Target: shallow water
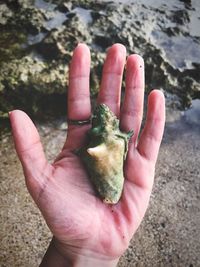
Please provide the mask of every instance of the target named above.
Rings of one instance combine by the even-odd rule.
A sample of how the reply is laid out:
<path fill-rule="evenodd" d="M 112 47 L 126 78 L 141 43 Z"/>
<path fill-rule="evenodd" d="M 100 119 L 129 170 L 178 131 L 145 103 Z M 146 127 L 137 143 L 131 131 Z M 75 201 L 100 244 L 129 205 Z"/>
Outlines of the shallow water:
<path fill-rule="evenodd" d="M 185 1 L 173 0 L 168 1 L 162 0 L 143 0 L 139 1 L 127 0 L 121 1 L 119 0 L 118 3 L 129 4 L 139 3 L 144 5 L 150 9 L 157 9 L 159 13 L 162 10 L 166 10 L 175 12 L 174 22 L 170 21 L 170 22 L 163 18 L 163 24 L 157 25 L 156 29 L 153 30 L 151 34 L 151 39 L 152 43 L 163 50 L 170 63 L 176 68 L 181 70 L 193 68 L 193 63 L 200 63 L 200 43 L 198 37 L 200 37 L 200 0 Z M 182 24 L 185 29 L 185 36 L 181 32 L 179 35 L 173 36 L 173 34 L 163 32 L 163 27 L 164 29 L 176 27 L 177 21 Z M 180 11 L 186 11 L 188 15 L 184 22 L 184 17 L 185 13 L 177 13 Z"/>
<path fill-rule="evenodd" d="M 200 100 L 198 99 L 196 99 L 192 101 L 192 104 L 190 108 L 183 113 L 184 118 L 187 123 L 194 125 L 200 126 Z"/>
<path fill-rule="evenodd" d="M 152 41 L 157 48 L 162 48 L 166 56 L 166 57 L 170 63 L 173 67 L 182 71 L 186 69 L 193 69 L 194 67 L 194 63 L 200 63 L 200 47 L 199 43 L 196 42 L 196 40 L 189 36 L 169 36 L 164 33 L 160 31 L 154 31 L 156 32 L 152 32 Z"/>
<path fill-rule="evenodd" d="M 159 11 L 165 10 L 177 12 L 178 11 L 187 11 L 188 17 L 184 20 L 184 13 L 174 13 L 174 22 L 167 20 L 163 17 L 163 24 L 157 25 L 150 34 L 150 40 L 155 46 L 162 49 L 172 66 L 181 70 L 193 68 L 193 63 L 200 63 L 200 43 L 198 37 L 200 37 L 200 1 L 196 0 L 186 2 L 177 0 L 163 1 L 165 0 L 144 0 L 140 1 L 136 0 L 118 0 L 114 3 L 133 4 L 137 3 L 146 6 L 151 10 L 157 9 Z M 67 18 L 67 13 L 59 12 L 56 8 L 56 4 L 48 3 L 43 0 L 35 0 L 35 7 L 48 11 L 52 11 L 52 18 L 48 19 L 45 25 L 45 27 L 49 30 L 60 27 Z M 76 13 L 84 23 L 88 24 L 92 22 L 91 11 L 81 7 L 77 7 L 70 12 Z M 174 35 L 163 31 L 163 29 L 170 29 L 176 26 L 177 20 L 179 24 L 183 24 L 185 34 Z M 46 33 L 40 33 L 36 35 L 28 35 L 28 42 L 29 45 L 35 44 L 41 42 L 46 35 Z M 105 0 L 103 2 L 111 2 Z"/>

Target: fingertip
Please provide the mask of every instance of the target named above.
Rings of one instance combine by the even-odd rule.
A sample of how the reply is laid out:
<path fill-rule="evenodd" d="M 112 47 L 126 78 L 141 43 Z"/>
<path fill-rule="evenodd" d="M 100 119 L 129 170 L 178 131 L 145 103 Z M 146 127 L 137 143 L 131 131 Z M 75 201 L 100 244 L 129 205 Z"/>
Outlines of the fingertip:
<path fill-rule="evenodd" d="M 154 116 L 156 114 L 159 116 L 164 113 L 165 113 L 165 98 L 164 94 L 161 90 L 155 89 L 151 91 L 148 97 L 148 108 L 152 114 L 153 112 Z"/>
<path fill-rule="evenodd" d="M 124 54 L 126 54 L 126 48 L 123 44 L 119 43 L 114 43 L 116 44 L 113 44 L 109 50 L 111 50 L 111 49 L 116 52 L 116 51 L 120 51 Z"/>
<path fill-rule="evenodd" d="M 71 63 L 72 65 L 77 64 L 77 60 L 79 63 L 80 64 L 89 64 L 90 62 L 90 50 L 88 46 L 84 43 L 79 43 L 76 47 L 73 52 L 72 62 Z"/>
<path fill-rule="evenodd" d="M 21 113 L 21 115 L 24 114 L 27 116 L 27 115 L 24 111 L 16 109 L 16 110 L 9 111 L 9 116 L 20 116 Z"/>
<path fill-rule="evenodd" d="M 158 89 L 153 89 L 149 94 L 149 96 L 154 97 L 155 99 L 155 97 L 163 100 L 160 101 L 166 100 L 165 99 L 165 97 L 163 91 L 162 91 Z"/>
<path fill-rule="evenodd" d="M 112 58 L 112 57 L 114 58 L 118 57 L 117 58 L 119 62 L 120 63 L 124 64 L 126 59 L 126 48 L 123 44 L 117 43 L 116 43 L 112 45 L 109 49 L 107 53 L 107 57 Z"/>
<path fill-rule="evenodd" d="M 40 140 L 39 134 L 34 124 L 27 114 L 24 111 L 20 110 L 14 110 L 10 112 L 9 111 L 9 115 L 11 124 L 12 132 L 15 144 L 17 151 L 22 151 L 24 150 L 32 144 L 32 143 L 37 142 Z"/>
<path fill-rule="evenodd" d="M 103 69 L 103 73 L 114 73 L 118 75 L 122 75 L 126 59 L 126 50 L 125 46 L 119 43 L 116 43 L 111 46 L 108 51 L 107 54 Z"/>
<path fill-rule="evenodd" d="M 20 121 L 21 121 L 28 118 L 29 119 L 28 115 L 23 111 L 21 110 L 16 109 L 16 110 L 9 111 L 9 116 L 11 123 L 12 129 L 13 127 L 16 123 L 20 123 Z"/>
<path fill-rule="evenodd" d="M 127 63 L 126 66 L 129 67 L 133 68 L 137 67 L 141 68 L 144 67 L 144 61 L 143 57 L 137 54 L 132 54 L 130 55 L 129 55 L 127 59 Z"/>
<path fill-rule="evenodd" d="M 77 43 L 79 44 L 75 47 L 74 52 L 74 54 L 77 53 L 85 54 L 84 53 L 90 54 L 90 50 L 88 46 L 84 43 Z"/>
<path fill-rule="evenodd" d="M 83 43 L 79 43 L 74 50 L 73 53 L 72 59 L 70 65 L 69 74 L 70 78 L 72 78 L 82 76 L 89 76 L 90 70 L 90 50 L 88 46 L 87 45 Z"/>

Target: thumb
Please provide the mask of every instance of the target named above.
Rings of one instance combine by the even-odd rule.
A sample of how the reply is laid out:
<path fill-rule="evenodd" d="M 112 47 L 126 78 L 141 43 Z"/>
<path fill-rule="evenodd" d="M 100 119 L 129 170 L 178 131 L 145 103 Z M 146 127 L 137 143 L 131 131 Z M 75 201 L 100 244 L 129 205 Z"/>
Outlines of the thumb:
<path fill-rule="evenodd" d="M 35 126 L 27 114 L 19 110 L 15 110 L 9 113 L 12 130 L 13 137 L 16 150 L 19 158 L 22 164 L 26 180 L 27 187 L 35 201 L 38 198 L 40 193 L 44 187 L 46 182 L 46 179 L 50 176 L 51 168 L 46 159 L 40 139 L 39 134 Z"/>

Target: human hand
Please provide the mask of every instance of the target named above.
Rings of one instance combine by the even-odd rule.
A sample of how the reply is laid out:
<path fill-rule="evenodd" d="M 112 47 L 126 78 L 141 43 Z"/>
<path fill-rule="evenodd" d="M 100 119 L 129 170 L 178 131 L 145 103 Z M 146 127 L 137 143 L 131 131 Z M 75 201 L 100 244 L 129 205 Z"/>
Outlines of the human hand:
<path fill-rule="evenodd" d="M 106 266 L 115 266 L 119 258 L 127 248 L 132 237 L 142 220 L 148 205 L 153 183 L 155 165 L 163 133 L 165 117 L 165 107 L 163 93 L 157 90 L 153 90 L 148 97 L 148 108 L 145 126 L 138 141 L 138 135 L 140 130 L 143 112 L 144 86 L 144 64 L 142 58 L 137 55 L 129 55 L 126 64 L 126 84 L 124 101 L 120 110 L 121 84 L 126 58 L 126 51 L 123 45 L 115 44 L 108 51 L 103 70 L 102 79 L 97 103 L 105 103 L 120 119 L 121 130 L 126 132 L 134 129 L 134 134 L 130 142 L 124 169 L 125 182 L 121 200 L 115 205 L 107 205 L 97 196 L 91 184 L 86 171 L 79 157 L 73 151 L 83 146 L 87 141 L 86 134 L 91 125 L 69 125 L 67 138 L 62 150 L 53 164 L 49 164 L 46 160 L 37 130 L 31 120 L 24 112 L 17 110 L 11 112 L 10 117 L 16 150 L 22 164 L 28 190 L 45 218 L 46 222 L 54 236 L 52 252 L 54 248 L 62 259 L 63 267 L 67 261 L 73 266 Z M 91 109 L 89 89 L 90 57 L 90 51 L 86 45 L 80 43 L 74 51 L 70 67 L 68 97 L 68 117 L 72 120 L 87 120 L 91 115 Z M 47 263 L 41 266 L 54 266 Z"/>

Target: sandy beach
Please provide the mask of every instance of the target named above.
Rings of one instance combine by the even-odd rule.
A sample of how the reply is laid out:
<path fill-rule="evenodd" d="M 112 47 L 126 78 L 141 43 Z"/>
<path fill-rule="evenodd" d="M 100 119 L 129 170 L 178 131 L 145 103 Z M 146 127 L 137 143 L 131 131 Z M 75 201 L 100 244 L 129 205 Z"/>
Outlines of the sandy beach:
<path fill-rule="evenodd" d="M 161 147 L 156 170 L 155 182 L 150 204 L 143 222 L 132 240 L 128 249 L 121 259 L 118 265 L 119 267 L 150 266 L 158 267 L 163 266 L 168 267 L 172 266 L 191 267 L 200 265 L 200 191 L 200 128 L 198 122 L 194 120 L 194 115 L 199 116 L 199 112 L 195 112 L 191 118 L 188 113 L 182 114 L 178 111 L 168 111 L 167 120 L 164 137 Z M 25 184 L 22 170 L 14 149 L 11 136 L 8 134 L 3 137 L 1 144 L 0 181 L 0 201 L 1 205 L 0 214 L 0 237 L 1 241 L 0 250 L 0 266 L 5 267 L 11 266 L 16 267 L 35 267 L 39 264 L 51 238 L 51 234 L 48 229 L 40 213 L 28 193 Z M 38 126 L 48 159 L 52 161 L 56 154 L 61 148 L 65 138 L 66 132 L 66 124 L 61 121 L 55 122 Z"/>

